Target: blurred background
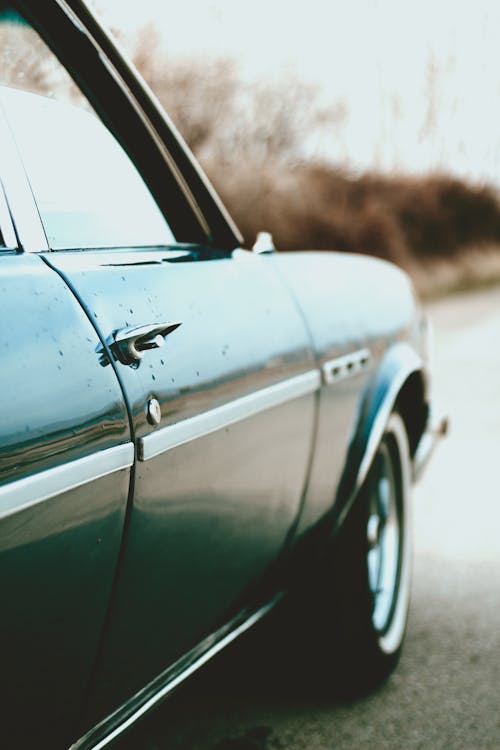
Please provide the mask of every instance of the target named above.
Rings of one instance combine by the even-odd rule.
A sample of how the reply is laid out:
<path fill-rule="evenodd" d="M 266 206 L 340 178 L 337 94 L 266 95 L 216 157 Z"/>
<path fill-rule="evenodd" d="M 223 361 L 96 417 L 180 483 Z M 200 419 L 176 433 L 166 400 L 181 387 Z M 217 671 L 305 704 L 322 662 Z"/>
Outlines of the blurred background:
<path fill-rule="evenodd" d="M 92 0 L 96 9 L 120 40 L 207 171 L 250 246 L 259 230 L 271 231 L 278 249 L 334 249 L 374 254 L 393 260 L 410 272 L 421 294 L 428 296 L 500 278 L 500 210 L 498 192 L 500 157 L 498 130 L 500 75 L 498 40 L 500 6 L 486 0 L 470 4 L 376 0 L 286 2 L 282 0 L 182 0 L 143 0 L 139 3 L 125 3 L 120 0 Z"/>

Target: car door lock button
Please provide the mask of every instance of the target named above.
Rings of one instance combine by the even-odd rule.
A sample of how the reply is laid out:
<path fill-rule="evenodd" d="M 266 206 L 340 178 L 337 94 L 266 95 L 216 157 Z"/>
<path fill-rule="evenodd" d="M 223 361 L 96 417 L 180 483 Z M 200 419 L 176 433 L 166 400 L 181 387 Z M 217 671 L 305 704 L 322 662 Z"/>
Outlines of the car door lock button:
<path fill-rule="evenodd" d="M 151 425 L 156 426 L 160 425 L 161 419 L 161 408 L 159 403 L 157 399 L 153 397 L 148 400 L 147 405 L 147 420 Z"/>

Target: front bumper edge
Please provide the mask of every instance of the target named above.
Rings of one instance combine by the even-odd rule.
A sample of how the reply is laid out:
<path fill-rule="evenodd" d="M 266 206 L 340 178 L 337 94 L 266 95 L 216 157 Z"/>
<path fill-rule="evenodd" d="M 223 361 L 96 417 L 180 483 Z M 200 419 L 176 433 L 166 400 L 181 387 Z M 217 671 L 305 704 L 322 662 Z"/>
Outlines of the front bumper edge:
<path fill-rule="evenodd" d="M 443 413 L 430 410 L 429 417 L 426 428 L 418 444 L 413 460 L 413 481 L 416 482 L 420 480 L 437 444 L 439 439 L 445 436 L 449 431 L 449 416 Z"/>

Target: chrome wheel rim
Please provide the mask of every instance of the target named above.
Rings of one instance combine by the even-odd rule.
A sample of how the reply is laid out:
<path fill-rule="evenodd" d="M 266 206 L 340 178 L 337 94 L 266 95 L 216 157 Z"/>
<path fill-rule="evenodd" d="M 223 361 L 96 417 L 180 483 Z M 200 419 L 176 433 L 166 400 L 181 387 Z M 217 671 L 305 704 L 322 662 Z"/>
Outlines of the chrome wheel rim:
<path fill-rule="evenodd" d="M 377 633 L 383 633 L 390 625 L 393 615 L 398 593 L 401 550 L 401 521 L 398 498 L 397 484 L 390 452 L 388 445 L 383 443 L 380 447 L 374 463 L 367 526 L 367 538 L 368 544 L 367 561 L 369 585 L 373 598 L 372 623 Z"/>

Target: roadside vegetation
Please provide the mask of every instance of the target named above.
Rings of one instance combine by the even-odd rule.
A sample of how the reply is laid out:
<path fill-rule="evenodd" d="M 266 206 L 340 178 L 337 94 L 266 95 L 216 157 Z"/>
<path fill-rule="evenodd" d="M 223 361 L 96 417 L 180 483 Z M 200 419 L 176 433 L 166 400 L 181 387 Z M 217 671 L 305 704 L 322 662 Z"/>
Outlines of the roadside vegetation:
<path fill-rule="evenodd" d="M 170 59 L 163 49 L 158 30 L 149 26 L 125 42 L 137 66 L 208 173 L 250 247 L 261 230 L 271 232 L 278 250 L 333 250 L 373 254 L 399 264 L 412 275 L 420 292 L 428 297 L 453 289 L 500 280 L 500 198 L 494 186 L 468 183 L 447 174 L 406 175 L 399 173 L 355 173 L 344 166 L 325 161 L 325 142 L 341 142 L 350 117 L 347 104 L 340 100 L 326 107 L 314 86 L 291 77 L 257 80 L 245 78 L 234 60 Z M 4 82 L 82 104 L 73 83 L 60 79 L 61 66 L 56 66 L 28 28 L 4 26 L 1 41 Z M 431 91 L 428 119 L 432 120 Z"/>
<path fill-rule="evenodd" d="M 265 168 L 258 177 L 252 173 L 228 175 L 212 174 L 218 189 L 249 244 L 259 229 L 270 231 L 278 248 L 284 250 L 316 249 L 321 250 L 331 249 L 375 255 L 395 262 L 410 273 L 421 293 L 428 296 L 500 279 L 500 204 L 496 190 L 487 186 L 475 186 L 445 175 L 413 176 L 367 174 L 354 176 L 331 165 L 309 163 L 293 167 Z"/>
<path fill-rule="evenodd" d="M 321 105 L 315 87 L 292 78 L 266 81 L 245 81 L 233 60 L 171 60 L 165 56 L 154 28 L 145 29 L 135 40 L 134 61 L 203 165 L 242 232 L 247 246 L 252 245 L 259 230 L 271 231 L 278 250 L 326 249 L 373 254 L 392 261 L 409 271 L 421 293 L 429 297 L 449 290 L 500 280 L 500 198 L 494 186 L 471 184 L 447 174 L 406 175 L 402 174 L 352 173 L 347 169 L 318 158 L 315 143 L 338 137 L 349 112 L 342 100 L 327 108 Z"/>

